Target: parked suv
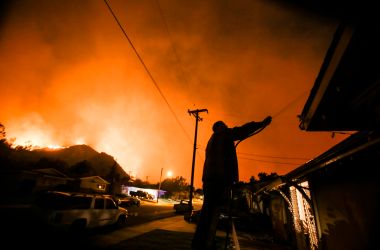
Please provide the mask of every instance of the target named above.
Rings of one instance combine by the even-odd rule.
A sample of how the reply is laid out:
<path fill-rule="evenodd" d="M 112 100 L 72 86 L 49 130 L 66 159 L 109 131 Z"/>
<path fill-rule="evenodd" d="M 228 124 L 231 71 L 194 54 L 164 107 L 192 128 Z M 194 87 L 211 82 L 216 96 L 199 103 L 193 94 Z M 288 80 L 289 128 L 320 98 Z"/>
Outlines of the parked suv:
<path fill-rule="evenodd" d="M 128 211 L 124 208 L 118 206 L 111 197 L 107 195 L 95 194 L 74 193 L 53 191 L 49 191 L 38 197 L 35 203 L 34 210 L 39 219 L 41 219 L 43 223 L 58 229 L 66 229 L 78 231 L 85 229 L 109 225 L 116 225 L 120 226 L 125 224 L 128 216 Z"/>

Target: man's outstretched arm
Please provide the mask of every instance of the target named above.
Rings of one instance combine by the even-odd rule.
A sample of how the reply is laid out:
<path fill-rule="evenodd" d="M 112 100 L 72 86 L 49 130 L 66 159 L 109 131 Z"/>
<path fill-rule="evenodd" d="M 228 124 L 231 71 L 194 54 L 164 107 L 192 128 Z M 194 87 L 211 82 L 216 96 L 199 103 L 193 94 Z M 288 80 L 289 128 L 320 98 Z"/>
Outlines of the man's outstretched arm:
<path fill-rule="evenodd" d="M 232 135 L 234 140 L 242 140 L 247 138 L 252 135 L 256 132 L 258 132 L 263 129 L 271 123 L 272 119 L 272 117 L 271 116 L 267 116 L 265 119 L 259 122 L 254 122 L 256 121 L 249 122 L 239 127 L 236 127 L 232 128 Z"/>

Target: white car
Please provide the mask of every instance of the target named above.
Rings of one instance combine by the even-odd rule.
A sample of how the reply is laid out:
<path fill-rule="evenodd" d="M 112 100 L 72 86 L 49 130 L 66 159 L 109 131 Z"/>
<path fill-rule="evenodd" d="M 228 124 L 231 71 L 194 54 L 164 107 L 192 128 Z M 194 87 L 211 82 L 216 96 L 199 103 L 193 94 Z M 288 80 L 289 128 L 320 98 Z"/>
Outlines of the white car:
<path fill-rule="evenodd" d="M 34 212 L 43 223 L 54 228 L 59 229 L 71 230 L 78 231 L 86 229 L 109 225 L 116 225 L 120 226 L 125 224 L 128 216 L 128 211 L 124 208 L 118 206 L 111 197 L 107 195 L 95 194 L 71 193 L 67 192 L 49 191 L 40 196 L 35 203 Z"/>

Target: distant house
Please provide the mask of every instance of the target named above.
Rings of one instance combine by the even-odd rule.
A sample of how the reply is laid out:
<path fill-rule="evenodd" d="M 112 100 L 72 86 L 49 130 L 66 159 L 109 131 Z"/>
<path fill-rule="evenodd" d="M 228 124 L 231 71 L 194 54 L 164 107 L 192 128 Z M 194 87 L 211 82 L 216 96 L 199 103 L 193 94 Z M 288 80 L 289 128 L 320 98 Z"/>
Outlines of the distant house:
<path fill-rule="evenodd" d="M 156 200 L 158 196 L 159 197 L 163 196 L 166 192 L 165 190 L 152 189 L 129 186 L 123 185 L 121 187 L 122 193 L 133 196 L 139 196 L 139 193 L 144 193 L 143 197 L 139 197 L 142 198 L 144 198 L 154 200 Z"/>
<path fill-rule="evenodd" d="M 61 172 L 53 168 L 46 168 L 42 169 L 24 170 L 18 175 L 17 188 L 16 186 L 18 192 L 26 194 L 27 193 L 32 193 L 37 191 L 53 189 L 70 184 L 68 183 L 74 180 Z"/>
<path fill-rule="evenodd" d="M 107 191 L 107 187 L 111 184 L 99 176 L 91 176 L 89 177 L 84 177 L 80 178 L 80 189 L 86 191 L 102 192 L 102 193 Z"/>

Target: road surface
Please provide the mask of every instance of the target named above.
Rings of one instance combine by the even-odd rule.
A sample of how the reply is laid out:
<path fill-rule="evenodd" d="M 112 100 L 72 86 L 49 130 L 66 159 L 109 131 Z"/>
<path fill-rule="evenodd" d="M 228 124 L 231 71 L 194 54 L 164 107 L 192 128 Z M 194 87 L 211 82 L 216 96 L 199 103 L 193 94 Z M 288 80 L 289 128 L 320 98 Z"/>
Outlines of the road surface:
<path fill-rule="evenodd" d="M 1 230 L 4 233 L 0 233 L 2 244 L 9 247 L 7 249 L 20 249 L 26 247 L 30 249 L 64 249 L 68 250 L 81 248 L 96 249 L 96 246 L 91 245 L 91 241 L 96 241 L 97 237 L 103 237 L 121 229 L 111 226 L 88 230 L 84 234 L 78 235 L 74 235 L 66 233 L 59 233 L 43 228 L 38 227 L 36 222 L 31 218 L 27 206 L 23 207 L 2 207 L 0 210 Z M 142 201 L 140 207 L 131 207 L 127 208 L 129 213 L 127 224 L 123 227 L 130 227 L 156 220 L 170 217 L 178 215 L 173 208 L 174 203 L 166 202 Z M 200 209 L 200 204 L 193 206 L 197 209 Z"/>

